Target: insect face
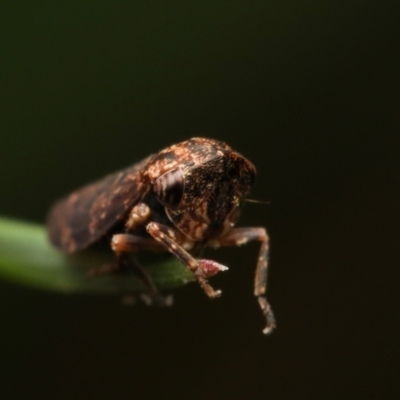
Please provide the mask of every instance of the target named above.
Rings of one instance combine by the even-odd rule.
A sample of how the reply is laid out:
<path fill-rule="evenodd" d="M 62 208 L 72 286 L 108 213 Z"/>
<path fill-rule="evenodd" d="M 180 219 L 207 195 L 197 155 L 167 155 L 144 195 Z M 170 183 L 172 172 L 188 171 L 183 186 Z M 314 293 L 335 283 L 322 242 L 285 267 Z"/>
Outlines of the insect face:
<path fill-rule="evenodd" d="M 168 182 L 164 186 L 165 190 L 162 192 L 168 194 L 167 198 L 175 200 L 180 198 L 179 202 L 170 201 L 171 206 L 165 203 L 167 215 L 174 226 L 191 239 L 197 241 L 204 241 L 218 236 L 232 228 L 240 214 L 240 207 L 243 200 L 248 193 L 254 181 L 255 170 L 252 164 L 238 154 L 230 152 L 205 160 L 189 168 L 185 171 L 180 170 L 178 174 L 175 170 L 162 176 L 163 183 Z"/>

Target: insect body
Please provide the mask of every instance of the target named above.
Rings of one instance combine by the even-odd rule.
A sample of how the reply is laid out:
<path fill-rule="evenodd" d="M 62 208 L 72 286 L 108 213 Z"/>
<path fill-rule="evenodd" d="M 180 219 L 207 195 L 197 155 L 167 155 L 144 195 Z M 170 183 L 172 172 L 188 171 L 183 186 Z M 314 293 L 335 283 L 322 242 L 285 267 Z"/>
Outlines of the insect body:
<path fill-rule="evenodd" d="M 193 272 L 204 291 L 211 298 L 217 297 L 222 293 L 211 288 L 207 278 L 226 268 L 214 261 L 197 258 L 204 247 L 234 246 L 257 240 L 261 243 L 255 278 L 255 294 L 268 323 L 263 333 L 268 333 L 276 326 L 272 311 L 265 297 L 268 259 L 268 235 L 263 227 L 235 228 L 241 207 L 254 182 L 256 171 L 252 163 L 222 142 L 203 138 L 193 138 L 163 150 L 122 171 L 110 175 L 73 193 L 56 204 L 49 213 L 48 228 L 50 241 L 64 252 L 71 253 L 85 249 L 111 235 L 111 247 L 120 260 L 126 254 L 142 251 L 168 251 L 176 256 L 187 268 Z"/>

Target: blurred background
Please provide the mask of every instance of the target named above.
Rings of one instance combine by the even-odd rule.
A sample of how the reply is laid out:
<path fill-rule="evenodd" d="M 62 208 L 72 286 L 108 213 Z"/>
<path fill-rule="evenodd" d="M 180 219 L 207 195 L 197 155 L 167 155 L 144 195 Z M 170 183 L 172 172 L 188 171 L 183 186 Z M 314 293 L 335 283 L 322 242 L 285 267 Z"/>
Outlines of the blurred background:
<path fill-rule="evenodd" d="M 169 309 L 121 306 L 120 299 L 110 296 L 66 296 L 0 282 L 1 338 L 0 387 L 3 399 L 154 399 L 158 398 L 209 399 L 399 399 L 398 293 L 399 279 L 399 138 L 399 44 L 398 13 L 393 2 L 292 0 L 268 1 L 89 1 L 81 2 L 4 2 L 0 7 L 0 188 L 0 215 L 43 223 L 50 203 L 75 188 L 131 164 L 160 149 L 193 136 L 204 136 L 222 140 L 249 158 L 258 167 L 258 179 L 251 198 L 271 201 L 269 205 L 247 204 L 240 222 L 240 226 L 266 226 L 271 236 L 271 257 L 268 296 L 276 314 L 279 328 L 269 337 L 262 336 L 264 321 L 252 292 L 258 244 L 206 253 L 231 268 L 212 282 L 223 291 L 223 297 L 211 303 L 194 283 L 174 291 L 175 305 Z"/>

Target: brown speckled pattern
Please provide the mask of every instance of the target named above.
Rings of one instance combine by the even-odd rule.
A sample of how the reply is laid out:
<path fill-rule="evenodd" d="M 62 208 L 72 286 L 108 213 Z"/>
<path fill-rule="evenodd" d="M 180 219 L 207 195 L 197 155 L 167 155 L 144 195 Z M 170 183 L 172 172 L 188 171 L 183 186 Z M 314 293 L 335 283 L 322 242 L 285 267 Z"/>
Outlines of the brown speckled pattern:
<path fill-rule="evenodd" d="M 126 217 L 132 207 L 140 201 L 147 189 L 141 177 L 144 167 L 152 157 L 151 156 L 129 168 L 110 175 L 92 184 L 86 186 L 74 192 L 66 198 L 61 200 L 53 206 L 48 215 L 48 231 L 51 242 L 65 252 L 70 253 L 87 248 L 102 238 L 113 226 Z"/>
<path fill-rule="evenodd" d="M 162 175 L 179 168 L 183 175 L 184 185 L 183 197 L 177 209 L 169 209 L 165 210 L 173 225 L 192 240 L 203 241 L 218 235 L 232 227 L 238 216 L 240 203 L 248 193 L 254 181 L 255 171 L 253 164 L 234 151 L 225 143 L 210 139 L 194 138 L 169 147 L 129 168 L 106 177 L 75 192 L 55 205 L 49 213 L 48 222 L 49 237 L 52 243 L 64 251 L 70 253 L 86 248 L 98 241 L 119 222 L 126 220 L 131 209 L 140 202 Z"/>

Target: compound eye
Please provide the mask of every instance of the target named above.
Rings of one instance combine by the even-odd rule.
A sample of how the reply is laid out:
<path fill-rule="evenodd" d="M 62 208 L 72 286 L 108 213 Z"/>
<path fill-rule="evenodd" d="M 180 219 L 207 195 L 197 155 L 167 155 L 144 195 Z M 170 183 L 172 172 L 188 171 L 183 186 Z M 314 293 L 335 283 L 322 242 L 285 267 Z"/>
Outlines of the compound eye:
<path fill-rule="evenodd" d="M 162 204 L 169 208 L 173 209 L 179 206 L 183 196 L 184 188 L 184 177 L 182 172 L 179 168 L 166 173 L 161 176 L 155 181 L 153 185 L 153 189 L 156 195 Z"/>

